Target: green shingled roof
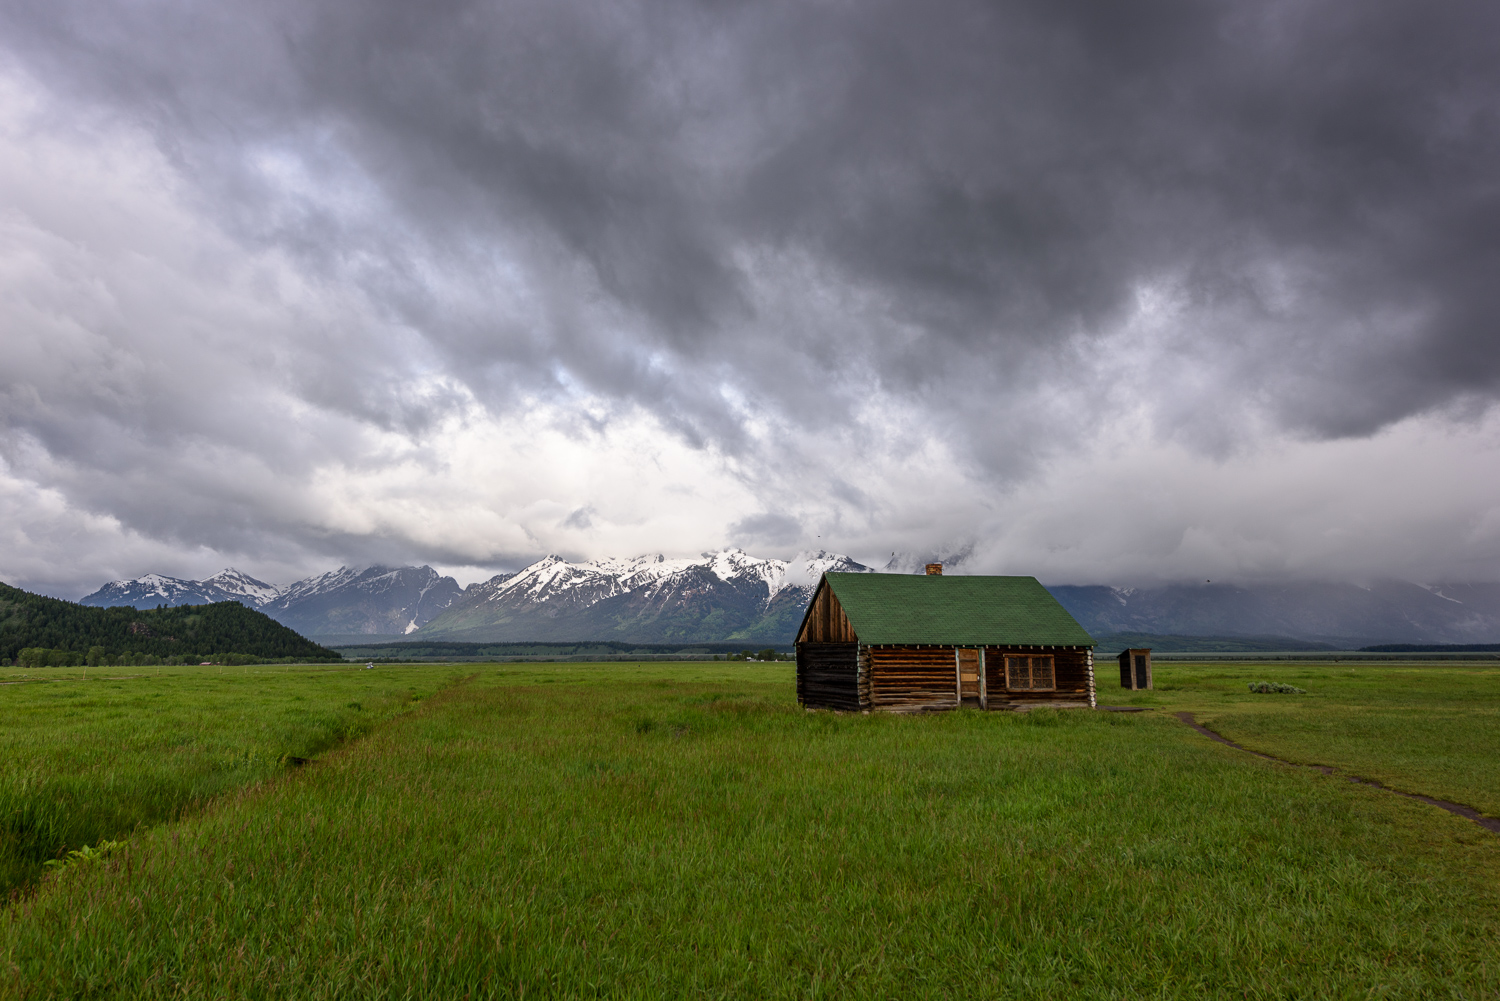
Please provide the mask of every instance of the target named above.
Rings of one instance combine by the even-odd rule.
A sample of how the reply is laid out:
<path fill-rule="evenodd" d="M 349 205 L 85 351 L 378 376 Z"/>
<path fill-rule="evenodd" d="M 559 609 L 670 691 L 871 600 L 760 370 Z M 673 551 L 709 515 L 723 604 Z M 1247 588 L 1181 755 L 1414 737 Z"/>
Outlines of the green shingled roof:
<path fill-rule="evenodd" d="M 1033 576 L 960 576 L 830 572 L 823 576 L 836 596 L 861 643 L 878 644 L 1092 646 L 1095 641 Z"/>

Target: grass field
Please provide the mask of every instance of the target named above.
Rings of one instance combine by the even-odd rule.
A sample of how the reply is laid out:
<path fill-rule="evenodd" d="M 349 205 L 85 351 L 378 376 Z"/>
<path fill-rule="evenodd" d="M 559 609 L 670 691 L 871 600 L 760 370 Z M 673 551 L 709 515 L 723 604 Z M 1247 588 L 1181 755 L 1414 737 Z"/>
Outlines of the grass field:
<path fill-rule="evenodd" d="M 133 788 L 158 806 L 126 825 L 127 846 L 104 860 L 51 870 L 0 914 L 0 988 L 13 996 L 168 997 L 1463 997 L 1500 997 L 1500 839 L 1464 820 L 1387 792 L 1263 761 L 1211 742 L 1161 712 L 1132 715 L 1079 711 L 903 717 L 804 713 L 793 704 L 788 666 L 676 665 L 494 665 L 345 672 L 145 677 L 106 683 L 65 681 L 0 688 L 5 734 L 30 719 L 34 735 L 7 744 L 6 805 L 41 810 L 43 782 L 69 783 L 78 805 L 97 795 L 128 821 Z M 1102 702 L 1191 710 L 1229 736 L 1272 753 L 1329 763 L 1490 810 L 1500 671 L 1490 669 L 1159 665 L 1156 693 L 1103 692 Z M 1248 695 L 1244 682 L 1261 677 L 1298 683 L 1308 696 Z M 75 740 L 43 737 L 50 712 L 69 712 Z M 332 746 L 304 768 L 281 766 L 281 758 Z M 173 759 L 166 735 L 198 750 Z"/>
<path fill-rule="evenodd" d="M 0 895 L 37 879 L 44 863 L 62 851 L 121 837 L 193 811 L 214 797 L 282 773 L 290 759 L 308 759 L 341 741 L 373 728 L 432 692 L 452 671 L 395 674 L 323 667 L 319 668 L 111 668 L 95 669 L 86 683 L 83 668 L 0 671 L 8 685 L 0 689 Z"/>
<path fill-rule="evenodd" d="M 1134 693 L 1101 687 L 1103 704 L 1160 706 L 1165 711 L 1192 710 L 1199 721 L 1244 746 L 1295 761 L 1334 766 L 1397 788 L 1462 803 L 1493 817 L 1500 817 L 1500 667 L 1448 662 L 1417 666 L 1321 663 L 1296 665 L 1188 665 L 1157 668 L 1159 692 Z M 1282 681 L 1309 690 L 1302 696 L 1248 693 L 1246 680 Z"/>

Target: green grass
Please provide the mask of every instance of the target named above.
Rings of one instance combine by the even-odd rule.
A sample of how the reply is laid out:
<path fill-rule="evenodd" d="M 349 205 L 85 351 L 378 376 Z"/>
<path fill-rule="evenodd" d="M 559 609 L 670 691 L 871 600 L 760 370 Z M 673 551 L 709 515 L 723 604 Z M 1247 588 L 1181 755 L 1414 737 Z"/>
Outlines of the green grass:
<path fill-rule="evenodd" d="M 15 996 L 376 998 L 419 997 L 1500 997 L 1500 839 L 1459 818 L 1379 790 L 1265 762 L 1208 741 L 1164 714 L 960 712 L 920 717 L 808 714 L 792 704 L 790 668 L 773 665 L 507 665 L 464 669 L 474 675 L 309 765 L 236 787 L 191 817 L 143 831 L 101 862 L 67 866 L 0 914 L 0 988 Z M 1159 691 L 1138 697 L 1197 711 L 1272 716 L 1257 700 L 1313 699 L 1325 685 L 1317 678 L 1295 680 L 1310 696 L 1230 696 L 1233 680 L 1158 664 Z M 357 675 L 257 678 L 258 699 L 273 704 L 282 685 L 350 684 Z M 437 689 L 444 669 L 390 669 L 370 673 Z"/>
<path fill-rule="evenodd" d="M 1245 746 L 1293 761 L 1328 765 L 1405 790 L 1469 805 L 1493 818 L 1500 816 L 1500 667 L 1436 662 L 1428 665 L 1310 664 L 1154 664 L 1156 692 L 1134 693 L 1122 691 L 1101 673 L 1100 704 L 1158 706 L 1164 711 L 1193 710 L 1198 721 Z M 1308 690 L 1306 695 L 1252 694 L 1245 687 L 1252 679 L 1288 683 Z"/>
<path fill-rule="evenodd" d="M 45 861 L 101 840 L 120 838 L 191 812 L 218 795 L 279 774 L 292 758 L 310 758 L 341 740 L 366 732 L 432 691 L 450 671 L 415 675 L 320 665 L 306 668 L 94 668 L 85 682 L 83 668 L 0 671 L 0 681 L 19 682 L 0 689 L 0 897 L 37 879 Z"/>

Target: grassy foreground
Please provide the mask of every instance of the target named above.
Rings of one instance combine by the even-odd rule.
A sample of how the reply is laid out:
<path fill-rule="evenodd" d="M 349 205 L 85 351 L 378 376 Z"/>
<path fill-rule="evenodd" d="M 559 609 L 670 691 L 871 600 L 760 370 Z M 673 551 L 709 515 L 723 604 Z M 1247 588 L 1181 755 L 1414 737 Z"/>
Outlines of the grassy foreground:
<path fill-rule="evenodd" d="M 392 998 L 401 997 L 1500 997 L 1500 839 L 1458 818 L 1381 791 L 1259 761 L 1210 742 L 1161 714 L 959 712 L 925 717 L 841 716 L 797 710 L 784 667 L 489 666 L 307 768 L 281 772 L 219 799 L 204 814 L 142 833 L 105 862 L 69 866 L 0 914 L 0 982 L 11 996 Z M 445 674 L 425 667 L 369 673 L 435 689 Z M 1229 692 L 1228 682 L 1190 693 L 1204 703 Z M 265 699 L 282 681 L 260 679 Z M 1189 699 L 1168 689 L 1150 698 Z"/>
<path fill-rule="evenodd" d="M 401 675 L 322 666 L 306 668 L 259 667 L 203 668 L 196 667 L 94 668 L 85 682 L 83 668 L 3 671 L 0 692 L 0 897 L 37 879 L 45 862 L 71 850 L 122 837 L 197 810 L 214 797 L 282 773 L 290 759 L 309 759 L 342 740 L 364 733 L 431 693 L 451 671 Z"/>

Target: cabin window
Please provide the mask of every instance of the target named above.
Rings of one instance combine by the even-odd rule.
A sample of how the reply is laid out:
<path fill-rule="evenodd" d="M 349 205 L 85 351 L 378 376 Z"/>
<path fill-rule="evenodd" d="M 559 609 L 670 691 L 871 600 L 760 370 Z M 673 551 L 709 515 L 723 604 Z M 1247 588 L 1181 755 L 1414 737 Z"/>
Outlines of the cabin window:
<path fill-rule="evenodd" d="M 1005 659 L 1007 682 L 1007 687 L 1012 690 L 1055 690 L 1054 659 L 1052 655 L 1007 655 Z"/>

